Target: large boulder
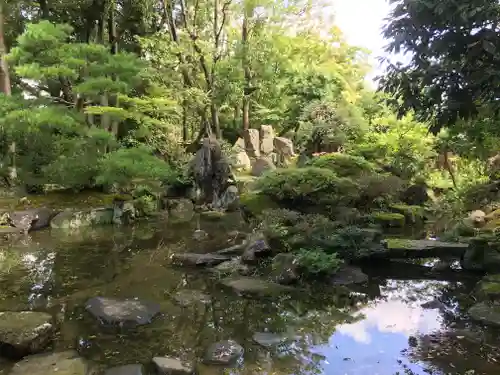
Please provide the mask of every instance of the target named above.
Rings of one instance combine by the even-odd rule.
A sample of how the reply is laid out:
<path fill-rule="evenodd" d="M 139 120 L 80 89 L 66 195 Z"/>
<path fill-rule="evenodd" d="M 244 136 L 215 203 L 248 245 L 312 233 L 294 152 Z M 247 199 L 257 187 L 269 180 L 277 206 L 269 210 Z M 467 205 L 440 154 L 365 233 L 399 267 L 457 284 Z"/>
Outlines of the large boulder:
<path fill-rule="evenodd" d="M 500 243 L 491 240 L 490 236 L 478 236 L 470 239 L 469 245 L 461 259 L 461 267 L 466 270 L 471 271 L 475 271 L 498 272 L 500 269 Z"/>
<path fill-rule="evenodd" d="M 213 268 L 213 272 L 218 275 L 222 275 L 226 276 L 231 275 L 248 275 L 250 272 L 250 268 L 246 265 L 242 263 L 240 257 L 221 263 Z"/>
<path fill-rule="evenodd" d="M 54 329 L 51 315 L 42 312 L 24 311 L 19 312 L 0 312 L 0 354 L 7 357 L 14 358 L 20 358 L 26 355 L 39 353 L 45 349 L 50 343 L 53 337 Z"/>
<path fill-rule="evenodd" d="M 103 325 L 110 326 L 131 327 L 143 325 L 150 323 L 160 312 L 160 308 L 159 304 L 147 301 L 143 301 L 136 299 L 119 300 L 110 298 L 99 297 L 95 297 L 88 300 L 85 307 L 88 312 L 92 315 Z"/>
<path fill-rule="evenodd" d="M 92 209 L 80 211 L 66 210 L 59 213 L 54 217 L 52 219 L 50 223 L 51 228 L 60 229 L 73 229 L 86 226 L 113 224 L 114 210 L 113 208 L 95 208 L 97 209 Z"/>
<path fill-rule="evenodd" d="M 245 139 L 246 140 L 245 145 L 245 149 L 247 153 L 250 157 L 259 157 L 260 155 L 260 137 L 259 130 L 257 129 L 249 129 L 244 131 L 243 135 L 243 139 Z"/>
<path fill-rule="evenodd" d="M 363 284 L 368 282 L 368 276 L 364 273 L 363 273 L 361 269 L 357 267 L 344 265 L 332 276 L 331 281 L 334 285 L 349 286 L 347 285 Z"/>
<path fill-rule="evenodd" d="M 15 364 L 9 374 L 10 375 L 50 375 L 54 374 L 61 375 L 97 375 L 97 369 L 88 361 L 80 357 L 76 351 L 71 350 L 69 351 L 59 352 L 47 354 L 40 354 L 27 357 L 23 360 Z"/>
<path fill-rule="evenodd" d="M 247 171 L 251 170 L 252 165 L 251 160 L 245 150 L 240 150 L 242 151 L 239 151 L 235 154 L 234 167 L 236 170 L 240 170 Z"/>
<path fill-rule="evenodd" d="M 276 167 L 273 162 L 269 157 L 259 157 L 261 158 L 256 159 L 252 166 L 252 170 L 251 173 L 252 175 L 258 177 L 262 175 L 267 171 L 276 169 Z"/>
<path fill-rule="evenodd" d="M 290 139 L 283 137 L 275 137 L 274 140 L 274 147 L 276 151 L 278 154 L 288 158 L 293 156 L 295 155 L 293 143 Z"/>
<path fill-rule="evenodd" d="M 58 212 L 48 208 L 36 208 L 20 211 L 14 211 L 9 214 L 10 220 L 11 225 L 17 228 L 33 231 L 49 227 L 52 219 Z"/>
<path fill-rule="evenodd" d="M 269 155 L 273 152 L 274 148 L 274 139 L 275 135 L 273 127 L 270 125 L 261 125 L 260 130 L 260 148 L 261 154 L 265 155 Z"/>

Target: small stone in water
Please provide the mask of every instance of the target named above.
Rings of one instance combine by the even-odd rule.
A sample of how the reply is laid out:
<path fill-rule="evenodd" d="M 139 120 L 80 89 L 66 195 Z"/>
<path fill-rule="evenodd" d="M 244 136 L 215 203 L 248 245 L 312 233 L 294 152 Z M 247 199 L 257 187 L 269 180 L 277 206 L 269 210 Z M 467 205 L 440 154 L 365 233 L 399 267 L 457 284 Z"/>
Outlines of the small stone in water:
<path fill-rule="evenodd" d="M 152 361 L 155 365 L 157 373 L 160 375 L 189 375 L 193 373 L 193 367 L 177 359 L 168 357 L 154 357 Z"/>
<path fill-rule="evenodd" d="M 253 338 L 254 341 L 259 344 L 266 347 L 276 346 L 285 341 L 285 338 L 277 334 L 272 333 L 268 332 L 256 332 L 258 333 L 254 333 Z"/>
<path fill-rule="evenodd" d="M 234 365 L 243 355 L 244 351 L 243 347 L 236 342 L 232 340 L 225 340 L 227 341 L 222 341 L 212 344 L 208 349 L 205 355 L 204 362 L 205 364 L 224 365 Z"/>

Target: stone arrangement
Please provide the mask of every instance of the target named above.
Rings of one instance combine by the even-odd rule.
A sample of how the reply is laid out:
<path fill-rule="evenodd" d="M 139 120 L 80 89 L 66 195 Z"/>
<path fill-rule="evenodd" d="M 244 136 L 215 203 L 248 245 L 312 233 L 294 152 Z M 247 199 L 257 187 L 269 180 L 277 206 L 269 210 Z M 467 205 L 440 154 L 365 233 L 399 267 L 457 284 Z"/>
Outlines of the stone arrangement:
<path fill-rule="evenodd" d="M 237 170 L 250 171 L 252 175 L 259 176 L 269 169 L 274 169 L 278 166 L 286 166 L 295 155 L 293 143 L 290 139 L 276 136 L 273 127 L 269 125 L 263 125 L 258 129 L 249 129 L 244 132 L 243 137 L 238 139 L 232 148 L 235 153 L 235 166 Z"/>

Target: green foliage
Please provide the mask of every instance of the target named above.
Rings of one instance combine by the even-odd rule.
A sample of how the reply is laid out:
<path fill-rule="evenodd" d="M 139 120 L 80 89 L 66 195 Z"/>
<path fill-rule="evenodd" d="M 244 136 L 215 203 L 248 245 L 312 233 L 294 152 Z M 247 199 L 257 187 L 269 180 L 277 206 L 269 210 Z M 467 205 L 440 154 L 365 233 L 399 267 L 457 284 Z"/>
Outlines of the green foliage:
<path fill-rule="evenodd" d="M 499 78 L 496 54 L 500 47 L 500 39 L 495 29 L 490 27 L 496 23 L 500 13 L 500 6 L 497 2 L 483 1 L 463 1 L 447 0 L 436 2 L 431 2 L 424 0 L 396 0 L 390 19 L 384 30 L 385 37 L 390 40 L 388 52 L 407 52 L 411 57 L 406 64 L 391 65 L 382 83 L 385 91 L 395 95 L 402 112 L 414 109 L 421 120 L 433 120 L 433 130 L 437 130 L 444 125 L 452 126 L 460 119 L 478 115 L 484 106 L 498 109 Z"/>
<path fill-rule="evenodd" d="M 274 210 L 265 210 L 262 215 L 262 227 L 267 238 L 276 246 L 284 251 L 297 252 L 303 249 L 320 249 L 327 254 L 335 254 L 342 259 L 357 259 L 383 250 L 380 244 L 381 237 L 378 231 L 371 229 L 366 229 L 351 225 L 347 225 L 340 221 L 333 221 L 324 216 L 316 214 L 302 214 L 298 212 L 284 209 L 276 209 Z"/>
<path fill-rule="evenodd" d="M 362 157 L 341 153 L 330 153 L 332 154 L 321 155 L 310 160 L 307 164 L 309 166 L 319 168 L 326 168 L 333 171 L 340 177 L 356 177 L 362 174 L 371 174 L 375 172 L 375 166 Z"/>
<path fill-rule="evenodd" d="M 350 179 L 338 177 L 334 172 L 328 169 L 311 167 L 305 168 L 295 168 L 279 170 L 268 173 L 258 181 L 258 189 L 264 194 L 269 196 L 276 201 L 282 201 L 290 205 L 305 208 L 310 207 L 311 205 L 319 207 L 324 206 L 326 209 L 340 205 L 348 206 L 353 201 L 357 191 L 357 185 Z"/>
<path fill-rule="evenodd" d="M 321 275 L 332 274 L 338 271 L 344 262 L 334 253 L 330 254 L 326 253 L 321 249 L 317 248 L 313 248 L 311 249 L 300 249 L 297 254 L 297 261 L 300 267 L 304 268 L 308 274 L 317 275 Z"/>
<path fill-rule="evenodd" d="M 145 147 L 136 147 L 138 148 L 122 149 L 106 154 L 99 162 L 98 170 L 99 170 L 96 180 L 97 184 L 106 185 L 115 183 L 126 188 L 136 180 L 142 180 L 153 183 L 163 180 L 168 180 L 172 173 L 167 163 L 155 157 L 149 149 Z"/>

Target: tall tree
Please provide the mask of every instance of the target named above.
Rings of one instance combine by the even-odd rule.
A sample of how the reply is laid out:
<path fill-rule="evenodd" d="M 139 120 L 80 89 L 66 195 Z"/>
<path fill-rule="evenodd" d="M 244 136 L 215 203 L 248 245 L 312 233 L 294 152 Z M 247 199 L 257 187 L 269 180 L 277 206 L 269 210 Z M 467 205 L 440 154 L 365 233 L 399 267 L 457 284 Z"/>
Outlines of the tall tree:
<path fill-rule="evenodd" d="M 5 7 L 4 0 L 0 0 L 0 92 L 6 95 L 11 95 L 11 86 L 9 70 L 8 65 L 6 58 L 7 51 L 5 43 L 4 32 L 4 9 Z"/>
<path fill-rule="evenodd" d="M 390 65 L 385 76 L 381 81 L 381 88 L 396 97 L 401 114 L 414 109 L 419 119 L 433 121 L 432 131 L 437 131 L 443 126 L 452 125 L 460 119 L 466 119 L 477 115 L 482 107 L 490 107 L 497 113 L 500 109 L 500 18 L 500 5 L 499 1 L 483 0 L 445 0 L 439 1 L 417 0 L 391 0 L 394 9 L 384 30 L 385 37 L 390 40 L 387 51 L 393 53 L 406 53 L 409 62 Z"/>

